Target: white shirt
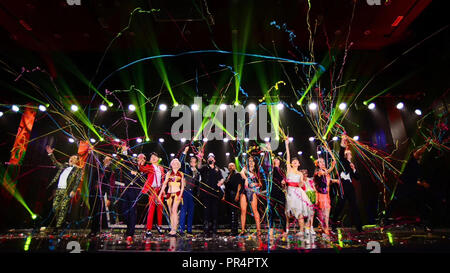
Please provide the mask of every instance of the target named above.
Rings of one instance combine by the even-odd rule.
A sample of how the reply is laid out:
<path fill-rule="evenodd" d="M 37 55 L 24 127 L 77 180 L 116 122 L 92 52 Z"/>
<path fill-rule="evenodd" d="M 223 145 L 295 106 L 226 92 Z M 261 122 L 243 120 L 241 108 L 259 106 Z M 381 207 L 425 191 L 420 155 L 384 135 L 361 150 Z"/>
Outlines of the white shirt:
<path fill-rule="evenodd" d="M 341 178 L 345 180 L 347 180 L 351 182 L 352 182 L 350 174 L 351 173 L 347 174 L 345 172 L 341 172 L 340 175 Z"/>
<path fill-rule="evenodd" d="M 155 170 L 156 178 L 153 182 L 152 186 L 153 188 L 157 188 L 161 187 L 161 182 L 162 174 L 160 169 L 159 166 L 158 166 L 154 164 L 151 165 L 153 166 Z"/>
<path fill-rule="evenodd" d="M 66 189 L 67 185 L 67 180 L 69 175 L 73 168 L 74 167 L 68 167 L 64 169 L 64 170 L 61 174 L 59 178 L 58 187 L 58 189 Z"/>

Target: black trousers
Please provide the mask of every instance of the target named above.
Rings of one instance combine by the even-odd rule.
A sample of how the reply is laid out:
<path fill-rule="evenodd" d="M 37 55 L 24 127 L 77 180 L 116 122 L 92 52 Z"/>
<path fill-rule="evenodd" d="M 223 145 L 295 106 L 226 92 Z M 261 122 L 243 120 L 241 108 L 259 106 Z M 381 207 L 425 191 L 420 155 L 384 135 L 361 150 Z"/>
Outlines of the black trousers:
<path fill-rule="evenodd" d="M 91 225 L 91 232 L 94 233 L 98 233 L 102 227 L 102 229 L 104 229 L 108 228 L 106 211 L 103 197 L 99 195 L 101 193 L 96 191 L 92 193 L 94 195 L 90 197 L 91 214 L 93 218 Z"/>
<path fill-rule="evenodd" d="M 349 202 L 350 211 L 351 213 L 352 223 L 360 230 L 362 226 L 360 215 L 357 204 L 355 190 L 353 185 L 351 181 L 345 180 L 341 180 L 344 192 L 344 195 L 340 197 L 337 197 L 337 203 L 334 211 L 332 220 L 335 223 L 341 219 L 340 215 L 345 206 L 346 202 Z"/>
<path fill-rule="evenodd" d="M 218 210 L 219 204 L 219 200 L 217 197 L 208 195 L 209 196 L 205 196 L 204 201 L 205 208 L 204 209 L 204 229 L 205 233 L 207 233 L 211 232 L 216 233 L 217 229 Z"/>
<path fill-rule="evenodd" d="M 136 209 L 137 203 L 137 199 L 139 195 L 139 190 L 135 189 L 130 189 L 130 188 L 126 190 L 122 196 L 123 212 L 125 220 L 126 226 L 127 224 L 126 236 L 133 236 L 135 232 L 135 227 L 137 220 L 137 214 Z"/>
<path fill-rule="evenodd" d="M 229 223 L 231 230 L 232 233 L 237 233 L 238 231 L 238 220 L 240 207 L 239 202 L 240 201 L 236 202 L 235 200 L 236 192 L 226 192 L 226 197 L 228 212 Z"/>
<path fill-rule="evenodd" d="M 283 193 L 282 195 L 272 196 L 269 205 L 268 215 L 269 223 L 270 227 L 274 228 L 274 220 L 279 217 L 283 231 L 286 230 L 286 224 L 285 207 L 286 199 L 285 201 L 285 196 Z"/>

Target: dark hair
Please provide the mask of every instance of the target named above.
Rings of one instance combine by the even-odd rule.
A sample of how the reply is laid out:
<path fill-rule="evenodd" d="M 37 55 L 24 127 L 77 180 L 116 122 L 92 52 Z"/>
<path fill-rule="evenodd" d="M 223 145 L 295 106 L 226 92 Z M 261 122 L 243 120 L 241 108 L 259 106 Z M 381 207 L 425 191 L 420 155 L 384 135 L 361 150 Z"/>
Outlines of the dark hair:
<path fill-rule="evenodd" d="M 153 155 L 159 158 L 159 155 L 155 152 L 151 152 L 150 155 L 150 157 Z"/>
<path fill-rule="evenodd" d="M 194 156 L 193 156 L 189 158 L 191 159 L 189 160 L 195 159 L 196 161 L 197 162 L 198 162 L 198 158 Z"/>
<path fill-rule="evenodd" d="M 296 160 L 300 163 L 300 161 L 298 157 L 292 157 L 291 160 L 292 163 L 295 159 Z"/>

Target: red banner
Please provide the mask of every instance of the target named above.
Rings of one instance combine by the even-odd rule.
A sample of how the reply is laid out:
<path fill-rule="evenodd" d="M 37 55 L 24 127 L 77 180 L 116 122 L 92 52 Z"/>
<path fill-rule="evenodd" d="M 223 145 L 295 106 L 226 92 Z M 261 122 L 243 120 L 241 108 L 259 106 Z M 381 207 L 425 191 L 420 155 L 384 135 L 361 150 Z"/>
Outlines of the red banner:
<path fill-rule="evenodd" d="M 31 131 L 36 117 L 36 113 L 35 109 L 30 108 L 26 107 L 24 113 L 23 111 L 22 117 L 18 131 L 16 137 L 14 145 L 11 151 L 11 157 L 9 163 L 13 165 L 19 165 L 23 159 L 25 155 L 31 134 Z"/>

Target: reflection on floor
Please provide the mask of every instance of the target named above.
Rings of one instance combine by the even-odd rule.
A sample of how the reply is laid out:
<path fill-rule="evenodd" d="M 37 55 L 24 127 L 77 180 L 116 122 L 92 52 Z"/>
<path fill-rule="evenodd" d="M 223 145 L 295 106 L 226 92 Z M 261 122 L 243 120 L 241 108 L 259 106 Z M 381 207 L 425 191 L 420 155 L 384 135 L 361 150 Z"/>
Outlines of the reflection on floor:
<path fill-rule="evenodd" d="M 325 237 L 318 234 L 314 236 L 301 236 L 294 233 L 284 236 L 279 232 L 272 236 L 265 232 L 260 236 L 256 236 L 256 233 L 243 236 L 228 236 L 228 230 L 220 230 L 216 236 L 206 238 L 201 231 L 194 231 L 194 236 L 180 235 L 173 237 L 166 235 L 154 235 L 150 238 L 145 238 L 145 234 L 141 231 L 137 231 L 131 244 L 124 239 L 123 230 L 109 230 L 94 237 L 88 235 L 88 230 L 71 230 L 62 235 L 53 235 L 51 231 L 11 230 L 5 234 L 0 235 L 0 252 L 124 252 L 140 251 L 145 252 L 297 252 L 301 253 L 314 252 L 350 252 L 363 253 L 384 251 L 401 252 L 420 252 L 425 251 L 450 252 L 450 230 L 444 229 L 428 232 L 413 226 L 402 226 L 386 229 L 374 227 L 359 233 L 349 228 L 339 229 L 329 237 Z"/>

